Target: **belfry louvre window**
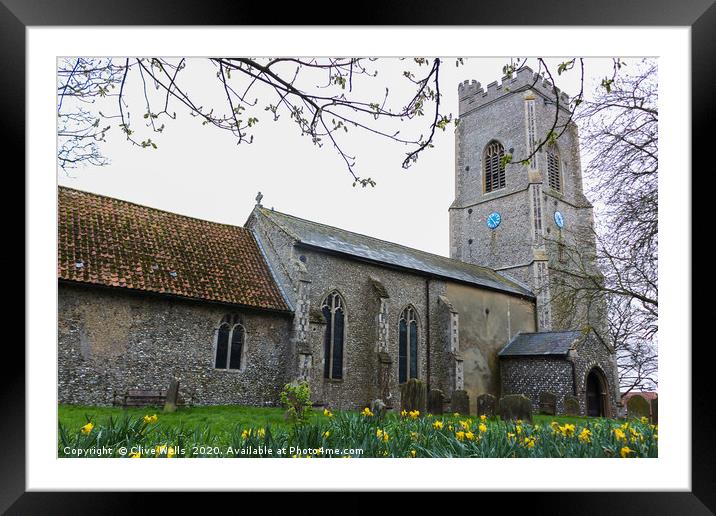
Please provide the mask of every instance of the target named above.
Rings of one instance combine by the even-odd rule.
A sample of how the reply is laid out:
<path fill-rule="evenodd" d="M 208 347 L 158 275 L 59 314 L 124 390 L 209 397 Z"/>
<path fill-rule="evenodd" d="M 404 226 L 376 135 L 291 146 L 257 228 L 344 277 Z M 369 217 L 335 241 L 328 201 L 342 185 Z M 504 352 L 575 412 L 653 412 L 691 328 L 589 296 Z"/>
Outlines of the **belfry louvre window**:
<path fill-rule="evenodd" d="M 562 191 L 560 168 L 560 159 L 556 147 L 552 146 L 548 149 L 547 155 L 548 167 L 548 183 L 550 188 L 557 191 Z"/>
<path fill-rule="evenodd" d="M 244 364 L 244 352 L 245 330 L 238 315 L 234 314 L 230 314 L 223 317 L 217 332 L 215 364 L 215 368 L 220 369 L 241 369 Z"/>
<path fill-rule="evenodd" d="M 324 339 L 324 378 L 331 379 L 342 379 L 343 355 L 345 324 L 345 305 L 342 298 L 337 292 L 332 292 L 323 301 L 321 309 L 326 321 L 326 329 Z"/>
<path fill-rule="evenodd" d="M 417 362 L 418 332 L 417 319 L 415 310 L 411 307 L 406 307 L 400 315 L 399 326 L 399 383 L 405 383 L 410 378 L 417 378 Z"/>
<path fill-rule="evenodd" d="M 502 161 L 504 154 L 504 148 L 499 142 L 493 141 L 486 146 L 484 153 L 484 177 L 485 193 L 490 192 L 505 187 L 505 167 Z"/>

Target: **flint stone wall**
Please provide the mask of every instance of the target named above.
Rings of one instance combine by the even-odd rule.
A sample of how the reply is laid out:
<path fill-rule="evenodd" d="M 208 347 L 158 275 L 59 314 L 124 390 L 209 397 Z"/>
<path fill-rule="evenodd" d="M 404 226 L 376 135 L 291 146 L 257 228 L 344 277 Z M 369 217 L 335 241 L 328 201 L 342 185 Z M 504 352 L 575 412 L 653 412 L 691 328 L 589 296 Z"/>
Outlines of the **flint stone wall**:
<path fill-rule="evenodd" d="M 114 392 L 125 392 L 130 389 L 151 390 L 166 390 L 172 377 L 180 381 L 180 393 L 188 405 L 238 404 L 268 406 L 279 404 L 279 392 L 286 382 L 284 360 L 289 339 L 291 318 L 280 314 L 242 310 L 235 307 L 92 287 L 74 285 L 62 282 L 58 289 L 58 403 L 90 405 L 112 405 Z M 219 370 L 214 368 L 216 331 L 222 318 L 230 312 L 241 315 L 245 329 L 245 362 L 242 370 Z"/>

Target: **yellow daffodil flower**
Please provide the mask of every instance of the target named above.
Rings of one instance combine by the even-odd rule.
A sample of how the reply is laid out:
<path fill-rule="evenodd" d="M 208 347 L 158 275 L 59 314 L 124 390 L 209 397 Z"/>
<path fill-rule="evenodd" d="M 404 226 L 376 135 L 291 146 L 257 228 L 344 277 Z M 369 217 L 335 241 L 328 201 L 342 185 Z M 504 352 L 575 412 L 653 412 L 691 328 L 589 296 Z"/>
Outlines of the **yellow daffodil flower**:
<path fill-rule="evenodd" d="M 151 415 L 145 415 L 143 418 L 144 423 L 149 424 L 156 423 L 158 419 L 158 416 L 155 414 Z"/>
<path fill-rule="evenodd" d="M 463 431 L 459 431 L 456 433 L 456 437 L 459 441 L 463 441 L 465 438 L 465 432 Z"/>
<path fill-rule="evenodd" d="M 134 452 L 129 455 L 130 458 L 141 458 L 141 453 L 139 452 Z"/>
<path fill-rule="evenodd" d="M 480 421 L 484 423 L 487 419 L 487 416 L 485 414 L 481 414 L 483 415 L 480 415 Z"/>
<path fill-rule="evenodd" d="M 624 446 L 626 447 L 622 447 L 620 451 L 620 456 L 623 458 L 630 456 L 628 455 L 634 452 L 634 450 L 632 450 L 628 447 Z"/>
<path fill-rule="evenodd" d="M 327 431 L 323 432 L 323 437 L 326 438 L 330 437 L 330 431 Z"/>
<path fill-rule="evenodd" d="M 480 423 L 478 428 L 480 433 L 484 433 L 487 431 L 487 427 L 486 424 L 482 423 Z"/>
<path fill-rule="evenodd" d="M 169 447 L 167 451 L 167 457 L 170 458 L 174 457 L 176 453 L 174 448 L 173 447 Z"/>
<path fill-rule="evenodd" d="M 257 432 L 258 437 L 263 438 L 265 437 L 265 429 L 263 428 L 259 428 Z"/>
<path fill-rule="evenodd" d="M 644 424 L 648 424 L 649 422 L 649 418 L 647 417 L 641 417 L 640 420 L 641 423 Z"/>
<path fill-rule="evenodd" d="M 411 419 L 416 419 L 419 417 L 420 413 L 418 410 L 414 410 L 414 411 L 409 412 L 409 417 L 410 415 Z"/>
<path fill-rule="evenodd" d="M 439 430 L 443 428 L 443 422 L 439 420 L 435 420 L 432 425 L 434 429 Z"/>
<path fill-rule="evenodd" d="M 403 409 L 401 412 L 401 417 L 406 417 L 408 413 L 407 410 Z"/>
<path fill-rule="evenodd" d="M 365 417 L 371 417 L 374 415 L 371 410 L 367 407 L 365 407 L 361 414 Z"/>
<path fill-rule="evenodd" d="M 330 418 L 334 416 L 333 415 L 331 411 L 326 408 L 324 408 L 323 415 Z"/>
<path fill-rule="evenodd" d="M 459 423 L 462 428 L 466 430 L 468 430 L 470 427 L 470 422 L 466 420 L 461 420 Z"/>
<path fill-rule="evenodd" d="M 84 434 L 88 434 L 91 432 L 95 425 L 93 423 L 89 422 L 87 424 L 82 427 L 81 428 L 81 432 Z"/>
<path fill-rule="evenodd" d="M 585 443 L 589 443 L 590 441 L 591 432 L 587 427 L 583 428 L 578 437 L 580 442 Z"/>
<path fill-rule="evenodd" d="M 616 428 L 612 431 L 614 431 L 615 438 L 619 441 L 626 441 L 626 435 L 624 431 L 620 428 Z"/>
<path fill-rule="evenodd" d="M 411 458 L 415 458 L 416 456 L 416 450 L 411 450 L 409 455 Z"/>
<path fill-rule="evenodd" d="M 465 437 L 469 440 L 471 441 L 475 439 L 475 435 L 470 431 L 469 431 L 465 433 Z"/>

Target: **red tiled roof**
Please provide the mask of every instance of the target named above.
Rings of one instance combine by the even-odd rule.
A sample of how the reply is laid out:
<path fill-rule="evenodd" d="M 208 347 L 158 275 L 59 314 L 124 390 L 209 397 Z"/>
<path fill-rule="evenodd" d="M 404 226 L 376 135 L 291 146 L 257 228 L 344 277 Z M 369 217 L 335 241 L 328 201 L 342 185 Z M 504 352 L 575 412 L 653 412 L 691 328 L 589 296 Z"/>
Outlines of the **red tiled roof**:
<path fill-rule="evenodd" d="M 201 220 L 61 186 L 58 193 L 58 279 L 173 295 L 285 312 L 288 308 L 251 232 L 245 228 Z"/>

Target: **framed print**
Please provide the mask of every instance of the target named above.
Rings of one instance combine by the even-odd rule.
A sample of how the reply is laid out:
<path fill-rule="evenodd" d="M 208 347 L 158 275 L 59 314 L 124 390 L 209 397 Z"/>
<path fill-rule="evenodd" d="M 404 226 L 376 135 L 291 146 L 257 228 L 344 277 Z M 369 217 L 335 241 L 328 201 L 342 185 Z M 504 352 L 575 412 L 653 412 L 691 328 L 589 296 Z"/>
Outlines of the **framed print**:
<path fill-rule="evenodd" d="M 49 4 L 2 1 L 3 112 L 18 130 L 6 138 L 8 149 L 24 147 L 26 210 L 26 349 L 3 374 L 5 410 L 2 508 L 17 514 L 117 507 L 143 491 L 334 491 L 357 490 L 513 491 L 558 513 L 589 506 L 592 512 L 710 513 L 713 509 L 712 409 L 702 348 L 691 345 L 691 172 L 704 157 L 706 125 L 713 103 L 709 91 L 715 9 L 708 1 L 678 7 L 635 2 L 626 6 L 512 5 L 441 7 L 425 4 L 360 10 L 349 26 L 300 24 L 281 11 L 268 18 L 261 7 L 184 2 L 124 3 L 121 9 L 70 1 Z"/>

